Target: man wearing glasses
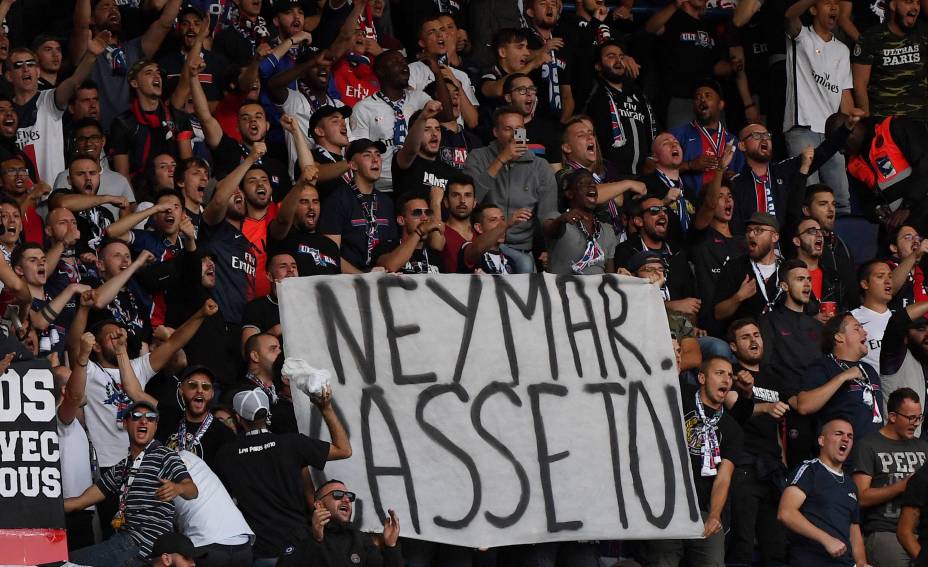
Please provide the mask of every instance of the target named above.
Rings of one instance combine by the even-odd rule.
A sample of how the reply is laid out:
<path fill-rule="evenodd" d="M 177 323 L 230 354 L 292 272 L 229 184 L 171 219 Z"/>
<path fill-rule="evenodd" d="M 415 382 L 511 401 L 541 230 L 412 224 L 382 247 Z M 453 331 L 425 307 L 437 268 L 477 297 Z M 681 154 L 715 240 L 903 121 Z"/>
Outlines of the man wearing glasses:
<path fill-rule="evenodd" d="M 925 462 L 928 457 L 928 441 L 915 437 L 917 429 L 924 416 L 918 393 L 909 388 L 900 388 L 890 395 L 887 402 L 886 424 L 878 431 L 866 437 L 858 444 L 853 479 L 857 487 L 862 516 L 861 522 L 868 558 L 872 564 L 882 567 L 908 567 L 910 559 L 895 535 L 901 511 L 903 496 L 910 478 Z"/>
<path fill-rule="evenodd" d="M 163 535 L 172 532 L 175 507 L 173 501 L 178 496 L 186 500 L 198 497 L 198 490 L 178 454 L 155 440 L 159 416 L 154 404 L 146 401 L 137 401 L 128 406 L 122 418 L 123 425 L 128 434 L 129 454 L 114 466 L 103 470 L 100 480 L 77 497 L 65 499 L 64 506 L 66 513 L 101 503 L 109 496 L 118 498 L 119 506 L 110 524 L 117 530 L 115 535 L 102 543 L 70 553 L 70 559 L 78 564 L 95 565 L 146 565 L 155 541 Z"/>
<path fill-rule="evenodd" d="M 802 153 L 781 161 L 771 161 L 775 152 L 771 133 L 762 124 L 751 124 L 740 130 L 738 147 L 745 158 L 745 163 L 739 174 L 733 181 L 733 190 L 736 206 L 732 221 L 732 228 L 735 233 L 742 235 L 746 221 L 754 211 L 772 213 L 781 224 L 787 222 L 788 194 L 793 188 L 800 170 L 805 175 L 812 175 L 835 154 L 844 144 L 863 113 L 855 109 L 850 116 L 844 116 L 843 127 L 833 128 L 825 139 L 814 151 L 810 146 Z M 805 184 L 805 180 L 801 178 L 800 183 Z"/>
<path fill-rule="evenodd" d="M 301 566 L 317 563 L 328 565 L 343 565 L 401 567 L 404 563 L 398 543 L 400 529 L 399 520 L 392 508 L 383 524 L 383 546 L 375 545 L 370 534 L 362 532 L 350 524 L 356 494 L 347 490 L 343 482 L 333 479 L 323 484 L 316 492 L 312 521 L 312 537 L 294 548 L 286 550 L 277 563 L 277 567 Z"/>
<path fill-rule="evenodd" d="M 402 232 L 400 242 L 386 241 L 373 251 L 373 262 L 391 273 L 417 274 L 424 273 L 442 273 L 446 271 L 439 251 L 445 247 L 444 227 L 436 213 L 429 205 L 422 192 L 401 195 L 397 205 L 400 214 L 395 218 Z"/>
<path fill-rule="evenodd" d="M 235 434 L 213 417 L 210 411 L 215 394 L 216 377 L 210 368 L 196 364 L 185 369 L 181 375 L 177 388 L 182 401 L 183 415 L 177 415 L 176 409 L 170 406 L 165 407 L 163 423 L 158 436 L 168 447 L 180 451 L 189 451 L 205 461 L 210 468 L 214 467 L 216 453 L 221 446 L 235 439 Z"/>

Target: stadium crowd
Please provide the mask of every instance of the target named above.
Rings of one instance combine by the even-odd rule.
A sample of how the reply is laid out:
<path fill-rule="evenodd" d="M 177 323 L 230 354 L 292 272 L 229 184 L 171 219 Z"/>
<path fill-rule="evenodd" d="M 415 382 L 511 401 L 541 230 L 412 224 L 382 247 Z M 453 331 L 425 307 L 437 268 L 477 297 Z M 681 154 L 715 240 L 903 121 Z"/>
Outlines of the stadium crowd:
<path fill-rule="evenodd" d="M 57 413 L 70 561 L 78 565 L 187 565 L 594 566 L 603 554 L 648 565 L 928 566 L 928 442 L 923 427 L 928 363 L 928 39 L 928 0 L 679 0 L 669 2 L 520 0 L 0 0 L 0 253 L 3 368 L 17 360 L 48 358 L 61 394 Z M 314 487 L 309 472 L 352 454 L 329 389 L 312 399 L 327 425 L 330 443 L 299 434 L 283 355 L 276 287 L 284 278 L 371 272 L 624 275 L 648 279 L 663 295 L 683 392 L 684 424 L 704 529 L 701 540 L 551 543 L 480 550 L 400 538 L 401 517 L 390 511 L 379 535 L 364 534 L 351 524 L 355 492 L 336 479 Z"/>

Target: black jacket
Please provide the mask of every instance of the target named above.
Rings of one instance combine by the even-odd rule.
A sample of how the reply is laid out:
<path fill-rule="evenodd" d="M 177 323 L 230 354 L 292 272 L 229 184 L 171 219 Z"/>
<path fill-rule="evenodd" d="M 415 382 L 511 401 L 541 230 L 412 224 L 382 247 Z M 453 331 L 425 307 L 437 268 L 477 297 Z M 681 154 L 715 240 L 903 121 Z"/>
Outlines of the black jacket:
<path fill-rule="evenodd" d="M 293 548 L 287 550 L 278 558 L 277 567 L 304 567 L 309 565 L 331 567 L 403 567 L 404 563 L 399 546 L 378 548 L 374 543 L 371 535 L 363 532 L 348 524 L 337 523 L 333 520 L 326 526 L 322 543 L 311 537 Z"/>

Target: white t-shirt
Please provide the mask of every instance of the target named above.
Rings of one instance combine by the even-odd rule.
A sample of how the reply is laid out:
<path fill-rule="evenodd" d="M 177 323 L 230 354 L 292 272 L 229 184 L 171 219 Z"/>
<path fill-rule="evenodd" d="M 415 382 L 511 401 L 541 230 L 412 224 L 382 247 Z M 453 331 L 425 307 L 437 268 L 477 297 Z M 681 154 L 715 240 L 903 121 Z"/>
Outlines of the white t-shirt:
<path fill-rule="evenodd" d="M 392 107 L 377 96 L 373 95 L 363 99 L 355 104 L 350 120 L 350 140 L 367 138 L 373 141 L 382 141 L 388 149 L 383 156 L 383 163 L 381 171 L 381 178 L 376 185 L 377 190 L 388 191 L 392 190 L 392 183 L 391 164 L 393 155 L 396 149 L 393 144 L 395 115 Z M 431 99 L 428 95 L 420 91 L 409 90 L 402 108 L 408 126 L 412 114 L 424 107 Z"/>
<path fill-rule="evenodd" d="M 426 64 L 420 61 L 417 61 L 409 64 L 410 77 L 409 82 L 410 88 L 419 91 L 423 91 L 427 85 L 435 80 L 434 74 Z M 469 76 L 465 72 L 451 66 L 452 73 L 461 83 L 463 89 L 463 93 L 473 106 L 479 106 L 475 91 Z"/>
<path fill-rule="evenodd" d="M 882 339 L 888 322 L 892 315 L 892 311 L 887 308 L 884 313 L 879 313 L 863 306 L 861 306 L 851 312 L 854 317 L 858 320 L 867 334 L 867 340 L 868 352 L 863 360 L 868 363 L 876 369 L 879 374 L 880 371 L 880 356 Z"/>
<path fill-rule="evenodd" d="M 298 91 L 287 88 L 287 97 L 283 103 L 277 106 L 281 111 L 296 118 L 300 128 L 306 134 L 310 149 L 314 149 L 315 142 L 309 128 L 310 119 L 314 111 L 313 107 L 305 95 Z M 287 132 L 285 137 L 287 144 L 289 163 L 289 170 L 292 178 L 297 160 L 296 149 L 291 135 Z M 341 100 L 332 98 L 326 95 L 326 100 L 321 102 L 321 106 L 333 106 L 340 109 L 344 104 Z M 350 126 L 349 128 L 349 140 L 350 138 Z"/>
<path fill-rule="evenodd" d="M 127 179 L 121 174 L 110 169 L 105 158 L 101 162 L 101 180 L 97 195 L 118 196 L 126 197 L 129 203 L 135 203 L 136 201 L 133 191 Z M 68 175 L 68 170 L 66 169 L 58 173 L 54 182 L 53 189 L 72 189 Z M 104 207 L 108 209 L 117 220 L 120 215 L 120 209 L 110 204 L 105 204 Z"/>
<path fill-rule="evenodd" d="M 89 436 L 96 450 L 98 464 L 101 468 L 114 466 L 128 454 L 129 441 L 122 419 L 122 414 L 132 401 L 122 389 L 121 379 L 118 368 L 104 368 L 91 360 L 87 365 L 85 420 Z M 150 354 L 146 354 L 132 360 L 131 364 L 142 389 L 156 373 L 150 365 Z"/>
<path fill-rule="evenodd" d="M 80 496 L 93 482 L 92 478 L 88 437 L 78 419 L 73 419 L 70 424 L 63 423 L 60 419 L 56 419 L 60 450 L 60 466 L 62 478 L 62 488 L 64 498 Z"/>
<path fill-rule="evenodd" d="M 787 73 L 786 110 L 784 120 L 784 132 L 795 126 L 808 126 L 814 132 L 825 133 L 825 122 L 828 117 L 839 110 L 843 91 L 853 87 L 848 47 L 835 37 L 826 42 L 810 27 L 803 26 L 795 39 L 787 38 Z"/>
<path fill-rule="evenodd" d="M 65 168 L 64 151 L 64 139 L 62 125 L 64 110 L 57 108 L 54 95 L 54 89 L 39 92 L 34 100 L 35 108 L 35 121 L 30 125 L 21 119 L 17 132 L 17 146 L 32 158 L 37 168 L 40 179 L 47 183 Z M 33 104 L 31 100 L 26 106 Z"/>
<path fill-rule="evenodd" d="M 203 460 L 187 450 L 179 453 L 198 491 L 198 497 L 189 501 L 179 496 L 174 499 L 176 523 L 182 533 L 190 538 L 195 548 L 211 544 L 232 545 L 239 545 L 253 541 L 254 534 L 217 476 Z"/>

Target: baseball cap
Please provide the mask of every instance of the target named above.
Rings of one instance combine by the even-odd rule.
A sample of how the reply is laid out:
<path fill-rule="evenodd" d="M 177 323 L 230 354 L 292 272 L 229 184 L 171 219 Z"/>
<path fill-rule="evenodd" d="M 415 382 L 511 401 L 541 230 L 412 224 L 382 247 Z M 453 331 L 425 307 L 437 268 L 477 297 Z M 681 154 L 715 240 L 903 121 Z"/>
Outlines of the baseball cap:
<path fill-rule="evenodd" d="M 293 8 L 297 8 L 304 9 L 303 2 L 299 0 L 274 0 L 272 8 L 275 13 L 281 13 L 286 12 Z"/>
<path fill-rule="evenodd" d="M 775 216 L 769 213 L 759 211 L 755 211 L 750 217 L 748 221 L 744 224 L 749 225 L 755 225 L 768 226 L 779 232 L 780 230 L 779 224 Z"/>
<path fill-rule="evenodd" d="M 153 560 L 163 554 L 178 554 L 188 558 L 199 558 L 207 555 L 207 550 L 200 548 L 196 548 L 188 537 L 182 534 L 174 532 L 170 532 L 159 537 L 154 543 L 151 556 Z"/>
<path fill-rule="evenodd" d="M 659 263 L 663 264 L 663 259 L 660 253 L 649 250 L 645 250 L 637 253 L 630 258 L 629 263 L 629 271 L 633 273 L 637 272 L 642 267 L 651 263 Z"/>
<path fill-rule="evenodd" d="M 189 377 L 195 374 L 206 374 L 214 385 L 218 380 L 216 374 L 208 367 L 204 365 L 192 365 L 185 368 L 179 376 L 179 382 L 183 382 Z"/>
<path fill-rule="evenodd" d="M 36 36 L 30 46 L 31 51 L 36 51 L 45 43 L 49 41 L 53 41 L 58 42 L 60 46 L 64 47 L 65 42 L 60 38 L 53 35 L 47 34 L 41 34 Z"/>
<path fill-rule="evenodd" d="M 197 16 L 202 20 L 206 20 L 206 15 L 202 10 L 195 6 L 190 4 L 185 5 L 187 6 L 182 7 L 178 14 L 177 20 L 179 20 L 185 15 L 189 14 L 193 14 Z"/>
<path fill-rule="evenodd" d="M 378 149 L 382 155 L 386 150 L 386 146 L 383 142 L 377 141 L 373 141 L 367 138 L 362 138 L 350 142 L 345 152 L 345 157 L 346 161 L 350 161 L 354 154 L 362 152 L 372 147 Z"/>
<path fill-rule="evenodd" d="M 695 93 L 698 89 L 703 87 L 708 88 L 716 92 L 720 98 L 724 98 L 724 94 L 720 83 L 712 78 L 706 77 L 696 82 L 693 87 L 692 92 Z"/>
<path fill-rule="evenodd" d="M 126 419 L 134 411 L 139 408 L 145 408 L 158 413 L 157 407 L 153 404 L 147 401 L 143 400 L 139 400 L 132 403 L 128 405 L 123 415 Z"/>
<path fill-rule="evenodd" d="M 337 107 L 330 105 L 324 105 L 315 111 L 311 116 L 309 120 L 309 132 L 312 134 L 316 126 L 324 119 L 335 114 L 341 114 L 342 117 L 347 119 L 351 115 L 352 111 L 351 107 L 344 106 L 342 107 Z"/>
<path fill-rule="evenodd" d="M 253 421 L 267 417 L 270 411 L 270 404 L 267 395 L 261 390 L 257 388 L 252 390 L 246 390 L 238 392 L 233 399 L 233 410 L 243 419 L 247 421 Z"/>

